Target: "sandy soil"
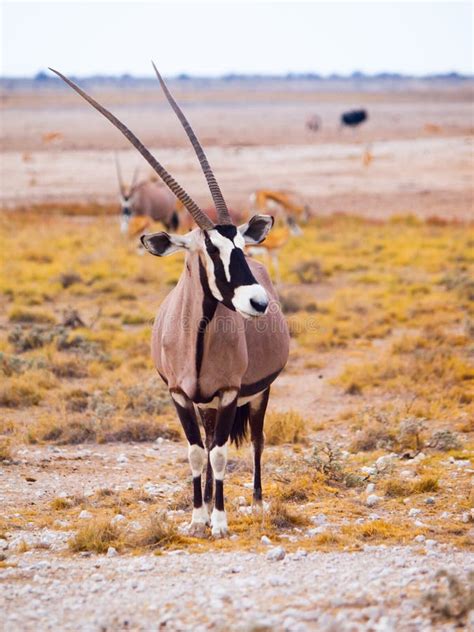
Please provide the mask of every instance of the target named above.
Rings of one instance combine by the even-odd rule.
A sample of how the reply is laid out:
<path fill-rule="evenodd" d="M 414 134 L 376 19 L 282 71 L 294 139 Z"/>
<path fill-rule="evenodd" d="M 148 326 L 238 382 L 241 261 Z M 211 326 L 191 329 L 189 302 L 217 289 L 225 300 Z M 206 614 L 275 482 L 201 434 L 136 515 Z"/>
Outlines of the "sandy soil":
<path fill-rule="evenodd" d="M 119 630 L 189 630 L 288 631 L 303 632 L 312 630 L 345 632 L 374 630 L 388 632 L 403 631 L 454 630 L 453 623 L 433 624 L 423 597 L 437 586 L 436 571 L 454 566 L 459 577 L 465 577 L 465 571 L 474 561 L 474 554 L 431 550 L 426 555 L 400 548 L 366 547 L 365 551 L 357 554 L 345 553 L 330 554 L 312 553 L 306 556 L 297 552 L 280 561 L 268 560 L 266 554 L 211 553 L 205 556 L 172 551 L 160 557 L 142 556 L 135 558 L 101 558 L 49 561 L 36 554 L 22 556 L 17 568 L 5 572 L 0 601 L 5 632 L 48 630 L 114 631 Z"/>
<path fill-rule="evenodd" d="M 251 192 L 260 187 L 291 190 L 302 195 L 316 213 L 348 212 L 377 217 L 400 213 L 466 218 L 472 213 L 472 136 L 473 128 L 470 83 L 460 88 L 441 91 L 428 88 L 404 92 L 334 92 L 282 91 L 241 86 L 225 91 L 203 89 L 193 92 L 178 89 L 177 93 L 204 144 L 229 203 L 237 208 L 246 206 Z M 7 92 L 3 102 L 1 145 L 3 149 L 0 202 L 9 206 L 48 201 L 113 201 L 117 195 L 113 151 L 118 149 L 125 173 L 131 174 L 137 163 L 141 164 L 144 177 L 148 169 L 117 131 L 74 95 L 65 91 Z M 182 130 L 157 90 L 123 92 L 95 90 L 95 94 L 132 128 L 153 150 L 163 163 L 200 203 L 207 205 L 210 199 L 204 181 Z M 370 120 L 357 130 L 338 130 L 338 118 L 345 109 L 360 106 L 368 107 Z M 316 111 L 324 123 L 320 132 L 312 133 L 305 129 L 305 120 Z M 373 158 L 369 166 L 363 165 L 363 154 L 368 148 Z"/>

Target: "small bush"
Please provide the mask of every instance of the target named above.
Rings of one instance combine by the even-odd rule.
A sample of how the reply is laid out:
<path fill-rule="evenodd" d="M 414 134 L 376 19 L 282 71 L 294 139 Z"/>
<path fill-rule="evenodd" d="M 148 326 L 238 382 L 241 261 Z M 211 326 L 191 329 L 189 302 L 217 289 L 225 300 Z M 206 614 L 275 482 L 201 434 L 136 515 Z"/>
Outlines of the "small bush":
<path fill-rule="evenodd" d="M 321 282 L 324 276 L 321 264 L 318 260 L 313 259 L 300 263 L 296 266 L 292 270 L 296 275 L 300 283 L 308 284 Z"/>
<path fill-rule="evenodd" d="M 298 412 L 291 410 L 284 412 L 271 412 L 266 415 L 264 431 L 266 443 L 270 445 L 277 445 L 287 443 L 304 443 L 306 436 L 306 430 L 308 423 Z"/>
<path fill-rule="evenodd" d="M 55 337 L 56 333 L 54 328 L 42 326 L 35 326 L 30 329 L 25 329 L 20 326 L 15 326 L 8 336 L 8 340 L 13 346 L 17 353 L 21 353 L 40 348 L 50 343 Z"/>
<path fill-rule="evenodd" d="M 381 424 L 371 423 L 371 424 L 357 432 L 354 439 L 350 445 L 350 451 L 354 453 L 365 451 L 367 452 L 382 448 L 388 449 L 392 447 L 394 442 L 395 434 L 391 429 Z"/>
<path fill-rule="evenodd" d="M 429 442 L 429 447 L 442 451 L 456 450 L 460 449 L 462 444 L 456 434 L 448 430 L 441 430 L 434 433 L 431 438 Z"/>
<path fill-rule="evenodd" d="M 0 406 L 11 408 L 20 408 L 37 405 L 41 402 L 43 395 L 42 391 L 35 386 L 27 383 L 20 377 L 16 378 L 11 378 L 0 387 Z"/>
<path fill-rule="evenodd" d="M 106 553 L 110 546 L 118 547 L 119 533 L 118 528 L 110 523 L 108 519 L 97 519 L 89 522 L 80 528 L 75 535 L 69 542 L 70 549 L 74 552 L 80 552 L 85 551 L 99 553 Z"/>
<path fill-rule="evenodd" d="M 79 359 L 73 358 L 57 358 L 51 366 L 51 370 L 56 377 L 61 378 L 83 378 L 88 376 L 87 366 Z"/>
<path fill-rule="evenodd" d="M 72 272 L 62 273 L 59 277 L 59 281 L 62 287 L 66 289 L 75 284 L 82 282 L 82 278 L 79 274 Z"/>
<path fill-rule="evenodd" d="M 414 417 L 408 417 L 400 422 L 398 433 L 398 439 L 399 443 L 402 448 L 410 448 L 418 452 L 421 450 L 425 443 L 423 434 L 426 429 L 426 420 Z"/>
<path fill-rule="evenodd" d="M 0 462 L 10 460 L 12 457 L 10 446 L 10 442 L 6 439 L 0 438 Z"/>
<path fill-rule="evenodd" d="M 53 315 L 47 312 L 36 310 L 27 310 L 20 308 L 14 308 L 9 315 L 9 319 L 11 323 L 32 324 L 55 324 L 55 319 Z"/>

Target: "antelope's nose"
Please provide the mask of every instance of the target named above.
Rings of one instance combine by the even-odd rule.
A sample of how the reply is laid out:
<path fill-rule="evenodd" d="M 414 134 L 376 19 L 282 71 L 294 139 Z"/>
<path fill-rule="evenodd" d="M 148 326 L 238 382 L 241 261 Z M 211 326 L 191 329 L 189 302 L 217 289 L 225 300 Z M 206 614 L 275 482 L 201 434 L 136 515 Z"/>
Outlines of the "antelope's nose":
<path fill-rule="evenodd" d="M 250 303 L 253 309 L 257 312 L 261 314 L 264 314 L 268 306 L 268 300 L 266 300 L 262 299 L 258 300 L 251 298 Z"/>

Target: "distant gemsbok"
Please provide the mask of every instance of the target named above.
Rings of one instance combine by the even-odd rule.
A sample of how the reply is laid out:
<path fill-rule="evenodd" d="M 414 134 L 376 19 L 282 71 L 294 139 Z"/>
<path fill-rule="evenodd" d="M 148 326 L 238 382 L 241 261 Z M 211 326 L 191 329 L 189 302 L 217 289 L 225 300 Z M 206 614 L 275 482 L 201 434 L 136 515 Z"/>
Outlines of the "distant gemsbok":
<path fill-rule="evenodd" d="M 237 227 L 232 222 L 225 201 L 203 150 L 190 125 L 155 68 L 157 76 L 169 102 L 184 128 L 199 159 L 217 211 L 218 222 L 214 224 L 133 133 L 112 114 L 61 73 L 53 71 L 58 75 L 120 130 L 144 157 L 191 214 L 199 227 L 185 235 L 172 235 L 162 232 L 142 236 L 142 243 L 153 255 L 162 256 L 178 251 L 186 251 L 184 269 L 177 285 L 165 299 L 158 312 L 152 333 L 152 354 L 157 371 L 167 385 L 189 444 L 188 454 L 193 478 L 194 504 L 190 533 L 202 536 L 209 521 L 208 507 L 213 497 L 213 477 L 215 481 L 215 500 L 211 518 L 212 534 L 217 537 L 227 534 L 227 521 L 224 505 L 223 481 L 227 460 L 227 444 L 232 439 L 237 445 L 244 438 L 249 423 L 254 452 L 254 473 L 253 496 L 257 504 L 262 498 L 260 464 L 263 447 L 263 425 L 271 385 L 287 362 L 289 347 L 289 333 L 275 292 L 264 266 L 245 257 L 244 245 L 262 243 L 272 226 L 273 218 L 267 215 L 255 215 L 246 223 Z M 207 453 L 207 472 L 203 505 L 201 478 L 206 461 L 206 451 L 201 437 L 199 418 L 205 430 Z"/>
<path fill-rule="evenodd" d="M 167 230 L 176 230 L 179 224 L 179 220 L 176 206 L 177 200 L 174 194 L 165 186 L 161 183 L 148 179 L 137 181 L 138 169 L 134 171 L 131 185 L 127 188 L 123 181 L 121 169 L 117 154 L 115 160 L 120 196 L 121 211 L 120 218 L 120 225 L 122 233 L 130 232 L 130 228 L 135 225 L 130 220 L 141 217 L 143 221 L 138 223 L 139 232 L 143 232 L 153 221 L 160 221 Z"/>

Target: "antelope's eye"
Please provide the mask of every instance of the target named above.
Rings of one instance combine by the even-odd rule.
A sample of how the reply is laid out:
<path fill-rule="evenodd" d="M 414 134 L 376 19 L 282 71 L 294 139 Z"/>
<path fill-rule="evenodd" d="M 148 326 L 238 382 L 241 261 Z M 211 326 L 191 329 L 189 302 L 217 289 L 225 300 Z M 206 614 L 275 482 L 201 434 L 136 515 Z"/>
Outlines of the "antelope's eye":
<path fill-rule="evenodd" d="M 215 246 L 209 238 L 207 238 L 206 241 L 206 248 L 210 256 L 216 255 L 219 253 L 219 249 Z"/>

